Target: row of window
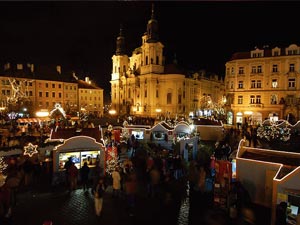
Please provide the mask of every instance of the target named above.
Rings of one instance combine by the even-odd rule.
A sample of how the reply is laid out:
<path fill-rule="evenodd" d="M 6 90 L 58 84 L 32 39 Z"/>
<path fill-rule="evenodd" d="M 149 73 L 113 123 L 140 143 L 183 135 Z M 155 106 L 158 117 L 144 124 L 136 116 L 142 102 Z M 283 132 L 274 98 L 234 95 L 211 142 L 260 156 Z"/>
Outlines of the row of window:
<path fill-rule="evenodd" d="M 9 81 L 9 79 L 4 79 L 6 80 L 1 80 L 1 84 L 4 86 L 11 86 L 12 84 L 17 86 L 24 85 L 24 87 L 31 87 L 33 86 L 33 82 L 32 81 L 28 81 L 18 80 Z M 62 88 L 62 84 L 58 84 L 53 83 L 50 85 L 49 83 L 38 83 L 38 87 L 41 88 L 43 88 L 43 84 L 44 84 L 45 88 L 49 88 L 51 86 L 54 90 L 57 86 L 59 90 L 60 89 Z M 77 90 L 76 85 L 65 85 L 65 89 L 68 90 Z"/>
<path fill-rule="evenodd" d="M 251 66 L 251 74 L 258 74 L 263 73 L 263 70 L 261 65 L 257 65 L 259 66 Z M 272 71 L 273 73 L 277 73 L 279 72 L 279 68 L 278 64 L 273 64 L 272 67 Z M 229 74 L 233 75 L 235 74 L 235 70 L 234 67 L 231 67 L 231 69 L 229 68 L 227 68 L 227 70 L 226 74 L 229 75 Z M 294 63 L 290 63 L 289 66 L 289 71 L 287 72 L 295 72 L 295 65 Z M 240 75 L 244 75 L 245 73 L 245 67 L 239 67 L 238 70 L 238 74 Z"/>
<path fill-rule="evenodd" d="M 251 80 L 251 89 L 258 88 L 262 88 L 262 81 L 260 80 Z M 288 88 L 296 88 L 296 79 L 294 78 L 289 78 L 288 81 Z M 273 88 L 278 88 L 278 80 L 276 79 L 272 79 L 271 86 Z M 244 81 L 238 81 L 238 89 L 243 89 L 244 87 Z M 232 80 L 230 83 L 230 89 L 234 89 L 234 83 Z"/>
<path fill-rule="evenodd" d="M 99 97 L 93 96 L 95 97 L 89 96 L 90 97 L 86 96 L 81 96 L 80 99 L 83 100 L 88 100 L 88 98 L 91 102 L 92 100 L 96 101 L 100 101 L 102 99 Z"/>
<path fill-rule="evenodd" d="M 250 95 L 250 104 L 261 104 L 261 95 Z M 275 93 L 274 95 L 271 95 L 270 100 L 270 104 L 278 104 L 278 102 L 279 104 L 278 97 Z M 243 96 L 238 96 L 238 104 L 243 104 Z"/>
<path fill-rule="evenodd" d="M 55 106 L 57 103 L 56 101 L 54 102 L 49 103 L 51 102 L 39 102 L 39 107 L 41 108 L 45 107 L 47 108 L 52 107 L 50 108 L 55 108 Z M 69 102 L 68 105 L 70 107 L 77 107 L 77 104 L 72 102 Z M 59 103 L 61 105 L 62 105 L 60 101 Z"/>
<path fill-rule="evenodd" d="M 291 47 L 285 49 L 286 56 L 287 55 L 296 55 L 300 54 L 300 51 L 298 46 L 294 44 L 293 44 L 289 46 Z M 251 58 L 259 58 L 264 57 L 264 50 L 261 50 L 257 49 L 253 51 L 251 51 Z M 280 56 L 281 54 L 280 50 L 277 46 L 276 48 L 272 49 L 272 56 Z M 270 47 L 267 45 L 263 47 Z"/>
<path fill-rule="evenodd" d="M 261 95 L 251 95 L 250 98 L 250 104 L 261 104 Z M 238 104 L 243 104 L 243 96 L 238 96 Z"/>
<path fill-rule="evenodd" d="M 300 99 L 292 95 L 288 95 L 285 99 L 281 98 L 279 102 L 278 95 L 274 94 L 270 96 L 270 104 L 274 105 L 275 104 L 282 104 L 293 105 L 298 104 L 300 103 Z M 259 95 L 251 95 L 250 98 L 250 104 L 261 104 L 261 96 Z M 238 104 L 243 104 L 243 96 L 238 96 Z"/>
<path fill-rule="evenodd" d="M 120 67 L 114 66 L 114 71 L 112 72 L 117 73 L 117 72 L 120 73 L 121 71 L 121 68 Z M 146 56 L 145 61 L 145 65 L 149 65 L 149 60 L 148 56 Z M 157 65 L 159 65 L 159 56 L 156 56 L 155 63 Z M 126 66 L 124 65 L 123 64 L 123 69 L 122 73 L 123 72 L 125 73 L 127 70 Z M 152 58 L 151 57 L 150 62 L 151 65 L 154 64 L 154 59 Z M 137 70 L 136 69 L 136 62 L 133 67 L 133 71 Z M 144 63 L 143 62 L 142 60 L 141 63 L 142 67 Z"/>

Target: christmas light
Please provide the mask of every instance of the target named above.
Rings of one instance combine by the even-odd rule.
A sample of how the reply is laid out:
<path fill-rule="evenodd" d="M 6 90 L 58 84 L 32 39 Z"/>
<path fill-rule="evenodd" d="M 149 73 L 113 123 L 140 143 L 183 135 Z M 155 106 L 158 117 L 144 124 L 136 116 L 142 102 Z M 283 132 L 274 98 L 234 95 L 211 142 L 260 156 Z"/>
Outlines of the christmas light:
<path fill-rule="evenodd" d="M 117 149 L 113 149 L 116 147 L 113 147 L 112 149 L 107 152 L 109 156 L 107 157 L 108 159 L 106 162 L 106 171 L 110 176 L 115 169 L 116 168 L 120 165 L 120 163 L 118 159 L 118 157 L 115 150 Z"/>
<path fill-rule="evenodd" d="M 24 147 L 24 155 L 29 155 L 27 156 L 31 157 L 35 154 L 38 153 L 37 149 L 38 145 L 34 145 L 31 143 L 28 144 L 28 145 Z"/>
<path fill-rule="evenodd" d="M 0 173 L 3 174 L 4 174 L 6 169 L 8 165 L 6 162 L 4 157 L 0 157 Z"/>
<path fill-rule="evenodd" d="M 263 125 L 259 126 L 257 129 L 257 136 L 262 139 L 265 139 L 269 141 L 278 139 L 282 141 L 288 141 L 290 138 L 290 128 L 286 127 L 280 127 L 275 124 L 277 123 L 269 123 L 271 124 Z"/>

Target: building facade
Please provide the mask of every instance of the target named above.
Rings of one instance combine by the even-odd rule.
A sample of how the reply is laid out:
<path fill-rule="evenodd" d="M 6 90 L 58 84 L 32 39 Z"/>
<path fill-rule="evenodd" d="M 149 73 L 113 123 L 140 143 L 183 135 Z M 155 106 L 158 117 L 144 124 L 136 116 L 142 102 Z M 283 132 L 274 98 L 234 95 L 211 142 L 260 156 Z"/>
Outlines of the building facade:
<path fill-rule="evenodd" d="M 159 41 L 158 28 L 158 23 L 154 15 L 154 10 L 152 7 L 152 13 L 151 18 L 148 22 L 146 31 L 142 36 L 142 45 L 132 51 L 132 56 L 127 56 L 125 49 L 125 38 L 121 29 L 116 41 L 116 51 L 112 58 L 111 91 L 111 108 L 115 110 L 118 115 L 137 115 L 153 117 L 176 117 L 176 115 L 201 115 L 201 100 L 208 95 L 210 99 L 216 102 L 220 101 L 225 93 L 225 89 L 223 80 L 214 75 L 208 77 L 200 73 L 195 73 L 189 76 L 178 67 L 177 63 L 165 65 L 164 51 L 164 45 Z"/>
<path fill-rule="evenodd" d="M 102 117 L 103 115 L 104 103 L 104 93 L 103 89 L 98 87 L 91 81 L 89 77 L 86 77 L 84 81 L 82 80 L 78 80 L 78 105 L 81 113 L 86 113 L 92 115 L 96 117 Z"/>
<path fill-rule="evenodd" d="M 261 49 L 257 48 L 249 52 L 243 52 L 235 53 L 232 57 L 226 64 L 225 86 L 226 92 L 226 97 L 228 105 L 227 114 L 227 119 L 232 124 L 241 123 L 256 124 L 260 123 L 266 119 L 286 119 L 292 123 L 300 119 L 299 108 L 300 110 L 300 47 L 295 44 L 292 44 L 285 48 L 278 48 L 280 47 L 270 48 L 267 46 Z"/>
<path fill-rule="evenodd" d="M 19 116 L 31 117 L 35 117 L 37 112 L 41 111 L 48 112 L 52 111 L 58 103 L 63 108 L 66 113 L 74 116 L 84 112 L 85 113 L 97 116 L 102 116 L 103 114 L 104 96 L 103 89 L 98 87 L 89 79 L 81 80 L 76 77 L 74 73 L 63 73 L 60 66 L 54 66 L 39 67 L 35 68 L 32 64 L 15 64 L 17 65 L 6 64 L 0 75 L 0 106 L 1 116 L 11 112 L 18 113 Z M 46 79 L 39 79 L 42 77 Z"/>

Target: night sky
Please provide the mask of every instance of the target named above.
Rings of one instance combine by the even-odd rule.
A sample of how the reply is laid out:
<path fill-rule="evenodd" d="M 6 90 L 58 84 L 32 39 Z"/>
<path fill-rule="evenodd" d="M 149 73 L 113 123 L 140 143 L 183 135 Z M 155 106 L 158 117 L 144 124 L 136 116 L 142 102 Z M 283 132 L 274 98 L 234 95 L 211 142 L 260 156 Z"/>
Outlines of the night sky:
<path fill-rule="evenodd" d="M 123 27 L 129 56 L 133 50 L 141 45 L 141 36 L 146 30 L 146 26 L 151 14 L 151 1 L 74 1 L 54 2 L 39 1 L 25 2 L 7 1 L 0 3 L 0 62 L 29 62 L 37 64 L 60 64 L 63 68 L 81 71 L 79 75 L 89 76 L 101 87 L 105 89 L 105 95 L 109 96 L 112 62 L 111 58 L 115 51 L 115 42 L 121 23 Z M 165 47 L 166 62 L 172 62 L 175 54 L 179 65 L 187 69 L 194 70 L 204 69 L 221 75 L 225 74 L 225 64 L 235 52 L 253 50 L 255 46 L 262 48 L 266 44 L 272 47 L 286 47 L 291 44 L 299 44 L 300 40 L 299 15 L 300 9 L 300 2 L 272 1 L 250 1 L 246 2 L 240 1 L 154 1 L 155 13 L 158 21 L 160 39 Z"/>

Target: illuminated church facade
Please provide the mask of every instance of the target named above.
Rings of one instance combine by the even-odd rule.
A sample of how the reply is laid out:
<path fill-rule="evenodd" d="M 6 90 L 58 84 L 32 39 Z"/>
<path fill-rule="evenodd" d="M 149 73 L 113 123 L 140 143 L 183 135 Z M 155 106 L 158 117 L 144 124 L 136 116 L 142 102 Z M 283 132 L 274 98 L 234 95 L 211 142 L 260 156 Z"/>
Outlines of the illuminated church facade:
<path fill-rule="evenodd" d="M 176 115 L 189 115 L 198 116 L 202 113 L 201 108 L 203 97 L 208 97 L 213 101 L 217 102 L 223 100 L 225 93 L 225 89 L 223 80 L 214 74 L 208 77 L 204 73 L 198 72 L 188 76 L 181 71 L 177 65 L 177 63 L 165 65 L 164 50 L 164 45 L 160 42 L 158 32 L 158 23 L 155 17 L 153 7 L 151 18 L 148 22 L 146 31 L 142 36 L 142 45 L 132 51 L 132 55 L 128 56 L 125 52 L 125 39 L 122 28 L 116 41 L 116 51 L 112 58 L 111 91 L 111 108 L 116 110 L 117 115 L 131 115 L 152 117 L 165 116 L 176 117 Z"/>

